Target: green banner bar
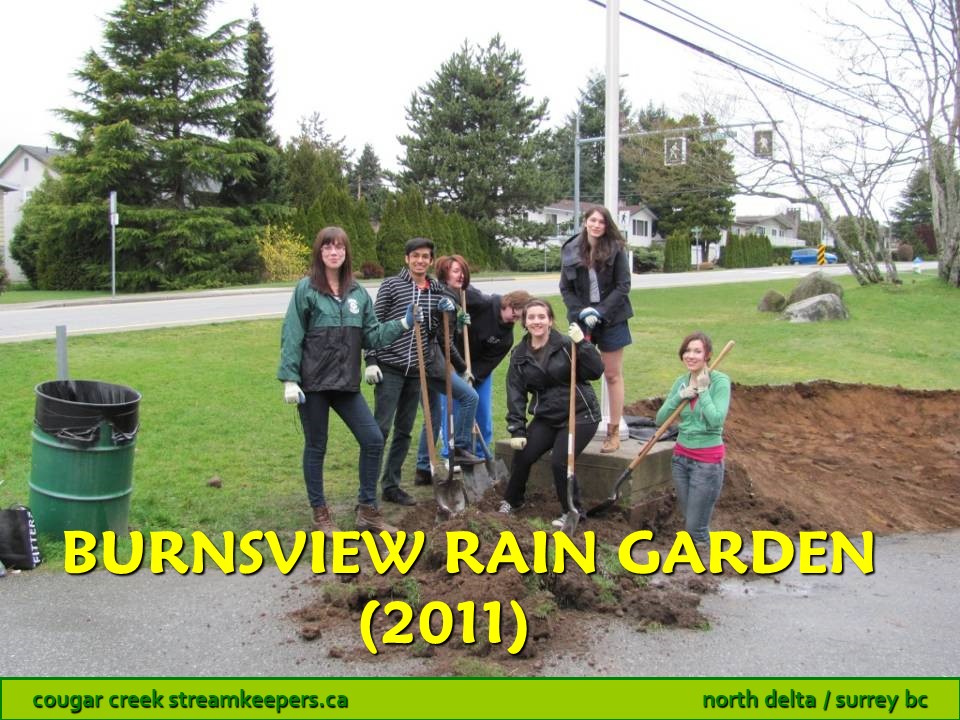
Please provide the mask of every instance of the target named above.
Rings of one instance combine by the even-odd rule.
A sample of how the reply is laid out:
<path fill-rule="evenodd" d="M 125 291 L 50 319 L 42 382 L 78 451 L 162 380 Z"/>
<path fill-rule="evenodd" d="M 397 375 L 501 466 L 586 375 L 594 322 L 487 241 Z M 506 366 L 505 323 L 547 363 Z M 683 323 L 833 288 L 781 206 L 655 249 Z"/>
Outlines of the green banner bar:
<path fill-rule="evenodd" d="M 552 720 L 586 718 L 601 720 L 627 718 L 911 718 L 960 720 L 960 679 L 773 678 L 697 679 L 599 679 L 547 678 L 525 679 L 319 678 L 91 679 L 0 679 L 0 720 L 25 720 L 61 718 L 285 718 L 390 719 L 423 718 L 482 719 L 516 718 Z"/>

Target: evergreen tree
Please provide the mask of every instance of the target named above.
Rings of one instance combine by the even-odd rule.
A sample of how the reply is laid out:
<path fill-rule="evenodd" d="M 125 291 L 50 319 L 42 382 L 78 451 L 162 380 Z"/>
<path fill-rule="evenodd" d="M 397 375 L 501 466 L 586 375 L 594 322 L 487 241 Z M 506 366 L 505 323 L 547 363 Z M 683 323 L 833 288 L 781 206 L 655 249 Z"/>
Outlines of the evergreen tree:
<path fill-rule="evenodd" d="M 34 252 L 36 283 L 49 288 L 101 288 L 109 285 L 109 229 L 105 221 L 108 192 L 117 189 L 121 224 L 117 231 L 117 279 L 120 289 L 133 290 L 233 283 L 255 280 L 260 270 L 256 244 L 248 226 L 255 219 L 249 211 L 203 207 L 215 199 L 213 189 L 225 172 L 241 177 L 250 163 L 249 145 L 244 141 L 223 139 L 235 124 L 239 109 L 232 90 L 240 75 L 232 61 L 239 42 L 233 21 L 207 33 L 204 28 L 212 0 L 126 0 L 105 22 L 103 51 L 88 51 L 76 75 L 83 83 L 83 90 L 76 93 L 83 107 L 58 111 L 76 130 L 76 136 L 55 136 L 68 153 L 55 161 L 59 176 L 25 212 L 38 214 L 26 221 L 20 243 Z"/>
<path fill-rule="evenodd" d="M 429 202 L 440 202 L 447 210 L 455 210 L 483 225 L 490 235 L 510 236 L 510 220 L 522 216 L 526 210 L 540 207 L 555 194 L 550 175 L 540 166 L 546 152 L 545 133 L 539 129 L 546 116 L 547 101 L 536 102 L 523 94 L 525 75 L 520 54 L 507 49 L 498 34 L 484 47 L 472 48 L 466 45 L 444 62 L 434 78 L 413 94 L 407 112 L 409 134 L 399 138 L 406 151 L 401 160 L 404 180 L 420 188 Z"/>
<path fill-rule="evenodd" d="M 932 254 L 936 254 L 936 242 L 932 228 L 932 201 L 928 170 L 924 167 L 919 167 L 911 176 L 897 205 L 891 213 L 894 220 L 891 227 L 894 237 L 913 246 L 915 251 Z"/>
<path fill-rule="evenodd" d="M 257 6 L 253 6 L 252 19 L 247 26 L 246 44 L 244 56 L 245 74 L 241 89 L 238 116 L 234 125 L 233 135 L 234 139 L 246 141 L 253 160 L 242 176 L 227 176 L 224 180 L 220 195 L 224 202 L 231 205 L 251 205 L 262 201 L 278 202 L 281 198 L 283 166 L 280 156 L 280 141 L 269 125 L 275 96 L 272 90 L 272 54 L 267 34 L 259 20 Z"/>
<path fill-rule="evenodd" d="M 286 189 L 285 196 L 292 205 L 301 209 L 311 207 L 320 197 L 329 184 L 344 190 L 348 189 L 344 174 L 349 166 L 349 154 L 346 150 L 342 139 L 334 141 L 324 128 L 324 122 L 317 113 L 300 120 L 300 133 L 287 144 L 283 153 L 285 165 Z"/>
<path fill-rule="evenodd" d="M 350 193 L 358 200 L 365 199 L 372 218 L 379 218 L 387 192 L 383 184 L 384 174 L 378 157 L 370 144 L 365 144 L 359 159 L 351 168 L 349 180 Z"/>
<path fill-rule="evenodd" d="M 580 102 L 580 139 L 601 138 L 605 135 L 605 113 L 606 91 L 605 75 L 595 72 L 588 77 L 585 85 L 578 95 Z M 604 195 L 605 148 L 603 140 L 595 142 L 581 143 L 580 156 L 580 196 L 582 205 L 603 203 Z M 566 197 L 574 197 L 574 144 L 577 108 L 572 112 L 567 115 L 564 125 L 556 131 L 551 140 L 559 159 L 558 163 L 560 192 Z M 636 202 L 637 167 L 635 163 L 626 162 L 621 157 L 619 177 L 619 197 L 630 202 Z M 628 132 L 636 128 L 632 119 L 633 108 L 622 87 L 620 93 L 620 132 Z"/>

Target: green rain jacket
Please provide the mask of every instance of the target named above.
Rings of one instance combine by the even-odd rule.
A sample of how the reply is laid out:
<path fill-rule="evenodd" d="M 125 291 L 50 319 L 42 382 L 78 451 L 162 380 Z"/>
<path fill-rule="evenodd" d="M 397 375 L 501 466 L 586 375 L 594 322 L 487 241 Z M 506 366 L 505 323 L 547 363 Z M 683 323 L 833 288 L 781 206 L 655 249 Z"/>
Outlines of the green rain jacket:
<path fill-rule="evenodd" d="M 282 327 L 280 364 L 277 374 L 279 380 L 299 383 L 304 392 L 335 391 L 359 392 L 361 375 L 361 350 L 382 347 L 396 340 L 404 331 L 401 320 L 397 319 L 382 323 L 377 319 L 372 301 L 366 290 L 355 282 L 341 300 L 318 291 L 311 286 L 309 277 L 305 277 L 295 286 Z"/>

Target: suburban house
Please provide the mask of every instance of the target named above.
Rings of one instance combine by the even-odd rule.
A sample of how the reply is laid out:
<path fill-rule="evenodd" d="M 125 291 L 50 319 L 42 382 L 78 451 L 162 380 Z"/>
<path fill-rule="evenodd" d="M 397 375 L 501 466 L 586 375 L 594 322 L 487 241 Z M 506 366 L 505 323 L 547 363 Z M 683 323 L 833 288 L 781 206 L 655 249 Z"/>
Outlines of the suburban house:
<path fill-rule="evenodd" d="M 663 241 L 656 232 L 656 216 L 649 208 L 642 204 L 634 205 L 621 204 L 618 213 L 617 222 L 628 246 L 636 246 L 649 247 L 654 240 Z M 566 199 L 554 202 L 536 211 L 528 211 L 527 218 L 530 222 L 545 223 L 556 229 L 546 239 L 547 243 L 561 242 L 573 233 L 575 224 L 573 200 Z M 581 216 L 593 203 L 581 202 L 580 210 Z"/>
<path fill-rule="evenodd" d="M 800 221 L 800 212 L 798 208 L 790 208 L 784 214 L 755 216 L 737 216 L 729 231 L 729 235 L 757 235 L 769 237 L 772 247 L 803 247 L 805 242 L 798 237 Z"/>
<path fill-rule="evenodd" d="M 21 270 L 9 254 L 9 247 L 15 229 L 21 218 L 23 204 L 30 196 L 33 191 L 48 174 L 56 175 L 51 166 L 52 159 L 63 152 L 56 148 L 22 145 L 18 145 L 0 164 L 0 233 L 0 257 L 11 281 L 17 281 L 26 279 Z"/>

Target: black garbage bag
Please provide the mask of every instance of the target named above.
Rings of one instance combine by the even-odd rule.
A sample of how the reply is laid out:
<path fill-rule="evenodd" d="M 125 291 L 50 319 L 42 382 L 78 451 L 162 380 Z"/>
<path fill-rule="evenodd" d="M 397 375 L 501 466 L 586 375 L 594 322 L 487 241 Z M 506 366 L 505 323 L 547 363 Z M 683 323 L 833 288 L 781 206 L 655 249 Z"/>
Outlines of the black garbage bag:
<path fill-rule="evenodd" d="M 645 442 L 655 434 L 657 427 L 653 418 L 641 416 L 626 416 L 625 414 L 624 419 L 628 427 L 629 438 Z M 675 439 L 678 435 L 678 429 L 675 423 L 673 426 L 666 430 L 660 438 L 660 441 L 667 441 Z"/>
<path fill-rule="evenodd" d="M 139 429 L 139 411 L 140 393 L 126 386 L 97 381 L 69 380 L 57 380 L 38 384 L 35 389 L 36 395 L 35 424 L 45 432 L 63 441 L 80 446 L 88 446 L 99 442 L 101 423 L 106 422 L 112 429 L 112 440 L 115 445 L 122 445 L 133 441 Z"/>

